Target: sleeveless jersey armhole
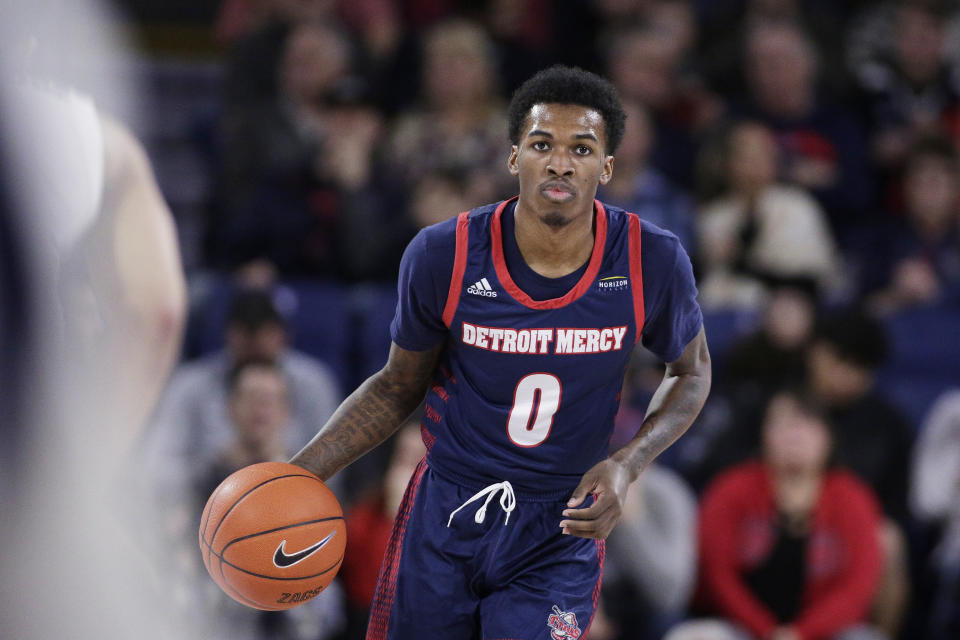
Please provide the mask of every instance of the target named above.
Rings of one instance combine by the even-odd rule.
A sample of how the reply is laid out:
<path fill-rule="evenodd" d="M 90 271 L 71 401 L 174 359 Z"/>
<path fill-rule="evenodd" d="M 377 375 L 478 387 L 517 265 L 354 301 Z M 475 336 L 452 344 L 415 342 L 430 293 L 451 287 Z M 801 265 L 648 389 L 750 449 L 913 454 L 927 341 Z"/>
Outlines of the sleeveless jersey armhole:
<path fill-rule="evenodd" d="M 629 242 L 628 246 L 630 269 L 630 277 L 633 299 L 636 328 L 635 342 L 640 342 L 645 320 L 643 281 L 641 250 L 641 223 L 639 217 L 635 214 L 629 213 Z"/>
<path fill-rule="evenodd" d="M 461 293 L 464 274 L 466 267 L 469 237 L 468 233 L 469 217 L 469 211 L 460 213 L 457 220 L 455 244 L 455 259 L 442 319 L 447 329 L 451 326 L 458 304 Z"/>

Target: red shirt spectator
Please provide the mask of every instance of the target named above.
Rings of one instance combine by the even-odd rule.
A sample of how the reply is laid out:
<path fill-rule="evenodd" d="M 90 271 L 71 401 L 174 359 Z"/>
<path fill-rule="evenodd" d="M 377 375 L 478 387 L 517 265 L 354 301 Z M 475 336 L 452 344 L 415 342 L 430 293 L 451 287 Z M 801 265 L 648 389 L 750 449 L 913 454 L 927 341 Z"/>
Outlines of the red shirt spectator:
<path fill-rule="evenodd" d="M 881 563 L 878 544 L 879 510 L 870 490 L 852 475 L 842 471 L 827 471 L 811 518 L 805 551 L 805 579 L 802 590 L 800 611 L 794 621 L 779 621 L 750 589 L 744 575 L 766 560 L 776 541 L 777 512 L 771 475 L 763 464 L 754 462 L 737 466 L 716 479 L 702 499 L 699 529 L 701 553 L 701 592 L 707 602 L 723 616 L 741 625 L 759 637 L 766 638 L 782 623 L 789 622 L 804 639 L 829 638 L 845 628 L 865 619 L 873 592 L 878 582 Z"/>
<path fill-rule="evenodd" d="M 382 495 L 378 493 L 374 498 L 357 504 L 347 515 L 346 522 L 349 544 L 345 554 L 341 572 L 348 602 L 353 607 L 360 609 L 368 608 L 373 598 L 382 560 L 391 532 L 394 518 L 385 507 Z"/>

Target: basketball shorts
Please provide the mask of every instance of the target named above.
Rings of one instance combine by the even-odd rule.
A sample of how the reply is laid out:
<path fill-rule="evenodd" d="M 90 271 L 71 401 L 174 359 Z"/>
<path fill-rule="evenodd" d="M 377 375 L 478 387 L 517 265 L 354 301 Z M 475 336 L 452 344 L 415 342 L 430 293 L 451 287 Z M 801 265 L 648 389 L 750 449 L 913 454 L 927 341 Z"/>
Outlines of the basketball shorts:
<path fill-rule="evenodd" d="M 441 476 L 421 460 L 409 484 L 392 531 L 373 601 L 367 640 L 571 640 L 585 636 L 597 606 L 605 550 L 604 542 L 561 534 L 559 523 L 569 495 L 515 495 L 508 482 L 483 488 L 467 487 Z"/>

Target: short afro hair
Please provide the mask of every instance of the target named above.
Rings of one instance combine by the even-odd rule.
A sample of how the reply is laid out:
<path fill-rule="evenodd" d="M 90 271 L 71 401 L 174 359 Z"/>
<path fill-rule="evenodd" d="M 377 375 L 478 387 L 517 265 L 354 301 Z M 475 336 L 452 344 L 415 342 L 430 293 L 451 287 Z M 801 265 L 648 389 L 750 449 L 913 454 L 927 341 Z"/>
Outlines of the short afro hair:
<path fill-rule="evenodd" d="M 614 86 L 604 78 L 583 69 L 554 65 L 537 73 L 522 84 L 513 94 L 508 111 L 510 140 L 514 144 L 519 144 L 524 122 L 533 105 L 550 103 L 580 105 L 597 111 L 602 117 L 605 125 L 606 153 L 610 155 L 614 154 L 624 135 L 626 116 Z"/>

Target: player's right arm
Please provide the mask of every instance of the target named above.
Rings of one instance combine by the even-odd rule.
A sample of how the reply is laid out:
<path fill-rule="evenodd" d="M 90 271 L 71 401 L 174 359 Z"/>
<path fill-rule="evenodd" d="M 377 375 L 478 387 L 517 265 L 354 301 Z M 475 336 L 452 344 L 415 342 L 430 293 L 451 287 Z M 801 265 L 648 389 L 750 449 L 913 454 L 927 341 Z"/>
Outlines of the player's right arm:
<path fill-rule="evenodd" d="M 386 366 L 369 378 L 346 399 L 313 439 L 289 461 L 326 480 L 376 446 L 395 432 L 408 416 L 417 408 L 424 397 L 436 366 L 442 345 L 426 351 L 410 351 L 393 344 Z"/>
<path fill-rule="evenodd" d="M 397 312 L 391 325 L 392 346 L 386 365 L 367 380 L 346 399 L 313 439 L 289 461 L 326 480 L 392 435 L 424 399 L 448 335 L 442 316 L 453 270 L 455 218 L 447 222 L 420 231 L 407 247 L 399 268 Z"/>

